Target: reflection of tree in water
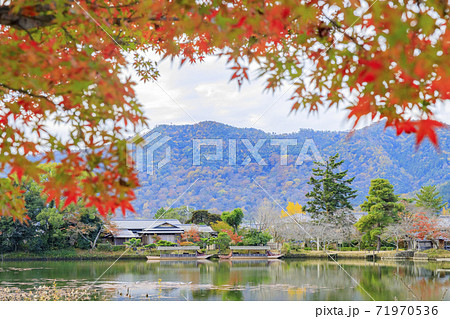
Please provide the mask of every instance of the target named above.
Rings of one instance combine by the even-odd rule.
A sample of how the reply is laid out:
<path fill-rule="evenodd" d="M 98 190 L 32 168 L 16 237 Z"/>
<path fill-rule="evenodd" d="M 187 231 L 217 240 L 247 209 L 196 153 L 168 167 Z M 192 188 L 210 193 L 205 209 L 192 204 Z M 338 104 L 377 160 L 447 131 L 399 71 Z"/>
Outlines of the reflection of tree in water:
<path fill-rule="evenodd" d="M 400 285 L 402 284 L 392 278 L 394 270 L 393 267 L 383 267 L 375 265 L 376 266 L 367 266 L 360 271 L 360 275 L 355 278 L 360 284 L 356 288 L 360 293 L 363 299 L 368 300 L 372 299 L 366 294 L 368 293 L 377 301 L 382 301 L 405 300 L 406 295 L 404 290 L 406 289 Z"/>
<path fill-rule="evenodd" d="M 212 277 L 212 281 L 213 285 L 219 286 L 227 284 L 229 284 L 230 280 L 230 270 L 231 266 L 229 263 L 225 262 L 219 262 Z"/>
<path fill-rule="evenodd" d="M 450 282 L 445 278 L 433 277 L 428 278 L 415 279 L 409 278 L 409 281 L 413 280 L 413 283 L 405 282 L 405 284 L 409 286 L 412 291 L 419 300 L 440 300 L 444 295 L 444 300 L 450 300 L 450 296 L 446 293 L 446 289 L 450 288 Z"/>
<path fill-rule="evenodd" d="M 29 282 L 33 285 L 40 283 L 36 279 L 42 280 L 42 284 L 46 284 L 55 280 L 58 282 L 65 282 L 72 285 L 84 285 L 85 281 L 96 280 L 106 270 L 111 266 L 112 261 L 33 261 L 29 262 L 20 262 L 20 267 L 33 269 L 31 271 L 9 272 L 0 272 L 0 281 L 20 281 Z M 110 278 L 114 278 L 125 273 L 129 273 L 133 274 L 138 273 L 145 274 L 149 272 L 144 263 L 139 262 L 119 261 L 103 275 L 102 280 Z M 4 262 L 2 267 L 7 267 L 10 265 L 16 266 L 17 262 Z"/>
<path fill-rule="evenodd" d="M 244 295 L 242 290 L 236 289 L 227 289 L 223 290 L 215 289 L 201 289 L 192 291 L 192 296 L 193 300 L 199 301 L 214 300 L 219 300 L 221 295 L 221 300 L 226 301 L 240 301 L 244 300 Z"/>
<path fill-rule="evenodd" d="M 376 300 L 382 301 L 397 300 L 440 300 L 446 288 L 450 286 L 449 281 L 444 278 L 440 278 L 436 275 L 436 271 L 429 269 L 432 265 L 428 264 L 424 264 L 425 268 L 414 264 L 401 263 L 401 265 L 393 266 L 377 266 L 364 268 L 360 273 L 360 277 L 356 278 L 364 289 Z M 361 294 L 367 296 L 361 287 L 357 287 Z"/>
<path fill-rule="evenodd" d="M 219 295 L 221 292 L 221 291 L 214 289 L 199 289 L 197 290 L 193 290 L 192 292 L 192 296 L 193 300 L 200 301 L 204 301 L 213 299 L 212 297 Z"/>
<path fill-rule="evenodd" d="M 225 291 L 224 291 L 222 296 L 222 300 L 227 301 L 240 301 L 244 300 L 243 292 L 240 290 L 227 290 Z"/>
<path fill-rule="evenodd" d="M 271 270 L 268 266 L 267 261 L 247 262 L 249 261 L 227 261 L 225 262 L 219 262 L 217 267 L 213 276 L 213 284 L 219 286 L 230 285 L 232 286 L 250 283 L 256 285 L 270 282 L 272 278 Z"/>
<path fill-rule="evenodd" d="M 287 295 L 291 294 L 291 299 L 318 300 L 353 300 L 354 296 L 354 284 L 350 278 L 340 268 L 336 263 L 325 260 L 303 260 L 299 261 L 289 261 L 281 266 L 282 270 L 279 275 L 277 283 L 287 284 L 294 287 L 288 288 Z M 292 289 L 302 291 L 292 296 Z"/>

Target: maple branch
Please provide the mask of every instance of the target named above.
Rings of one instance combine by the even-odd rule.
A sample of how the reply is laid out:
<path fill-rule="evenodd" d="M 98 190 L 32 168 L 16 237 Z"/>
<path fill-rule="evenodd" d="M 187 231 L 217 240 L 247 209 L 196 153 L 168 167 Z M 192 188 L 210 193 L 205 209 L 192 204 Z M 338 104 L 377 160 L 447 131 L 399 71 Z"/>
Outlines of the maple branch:
<path fill-rule="evenodd" d="M 93 250 L 94 246 L 93 248 L 93 242 L 82 234 L 80 230 L 78 233 L 78 234 L 87 241 L 89 242 Z"/>
<path fill-rule="evenodd" d="M 323 14 L 323 15 L 335 28 L 336 29 L 341 33 L 347 38 L 353 42 L 358 46 L 361 48 L 363 48 L 357 41 L 357 39 L 350 35 L 345 32 L 348 29 L 342 30 L 342 27 L 334 20 Z"/>
<path fill-rule="evenodd" d="M 26 29 L 24 29 L 22 28 L 23 31 L 25 31 L 31 40 L 32 41 L 36 42 L 33 37 L 31 32 Z"/>
<path fill-rule="evenodd" d="M 54 20 L 55 16 L 50 14 L 44 15 L 27 16 L 22 13 L 23 10 L 21 10 L 17 13 L 13 13 L 10 6 L 6 5 L 4 6 L 0 6 L 0 24 L 3 25 L 22 30 L 28 30 L 48 26 L 54 24 Z M 37 5 L 33 8 L 38 12 L 45 12 L 50 10 L 50 5 Z"/>
<path fill-rule="evenodd" d="M 103 225 L 102 225 L 99 230 L 95 239 L 92 245 L 92 249 L 94 249 L 97 241 L 100 235 L 103 230 Z"/>
<path fill-rule="evenodd" d="M 73 41 L 77 41 L 76 40 L 64 26 L 61 26 L 62 29 L 68 38 Z"/>
<path fill-rule="evenodd" d="M 52 101 L 46 96 L 32 93 L 26 90 L 22 89 L 13 88 L 5 84 L 1 83 L 0 82 L 0 87 L 2 87 L 6 89 L 14 91 L 27 95 L 31 97 L 37 98 L 44 99 L 54 105 L 56 104 Z"/>
<path fill-rule="evenodd" d="M 24 13 L 22 9 L 17 12 L 18 13 L 12 12 L 12 7 L 8 5 L 0 6 L 0 25 L 9 26 L 13 28 L 26 31 L 32 29 L 36 29 L 51 26 L 56 24 L 55 18 L 55 14 L 40 14 L 46 12 L 53 10 L 50 5 L 38 5 L 33 6 L 34 11 L 39 14 L 30 16 Z M 104 20 L 115 26 L 121 26 L 125 23 L 130 23 L 140 19 L 143 17 L 131 17 L 121 18 L 109 18 Z M 180 18 L 163 16 L 157 18 L 149 16 L 148 21 L 179 21 Z M 93 4 L 90 6 L 102 8 L 120 8 L 124 6 L 110 7 L 104 7 Z M 136 2 L 128 5 L 129 6 L 139 3 L 137 0 Z"/>
<path fill-rule="evenodd" d="M 106 9 L 123 8 L 130 7 L 140 3 L 141 1 L 137 0 L 139 1 L 134 1 L 130 3 L 121 5 L 110 5 L 112 6 L 101 5 L 95 4 L 95 1 L 92 1 L 90 4 L 100 8 Z"/>

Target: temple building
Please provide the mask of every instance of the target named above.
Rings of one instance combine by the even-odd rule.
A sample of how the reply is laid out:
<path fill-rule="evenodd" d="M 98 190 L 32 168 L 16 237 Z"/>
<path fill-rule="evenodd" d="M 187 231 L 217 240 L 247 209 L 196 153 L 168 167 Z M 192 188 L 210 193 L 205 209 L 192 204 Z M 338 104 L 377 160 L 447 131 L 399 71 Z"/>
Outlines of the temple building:
<path fill-rule="evenodd" d="M 142 240 L 142 244 L 146 245 L 162 240 L 168 241 L 176 243 L 180 240 L 183 233 L 192 229 L 196 229 L 201 235 L 216 235 L 216 233 L 210 226 L 190 224 L 183 224 L 176 219 L 155 219 L 153 220 L 116 220 L 112 222 L 114 228 L 110 230 L 110 234 L 108 237 L 114 245 L 123 245 L 124 243 L 132 238 L 139 238 Z"/>

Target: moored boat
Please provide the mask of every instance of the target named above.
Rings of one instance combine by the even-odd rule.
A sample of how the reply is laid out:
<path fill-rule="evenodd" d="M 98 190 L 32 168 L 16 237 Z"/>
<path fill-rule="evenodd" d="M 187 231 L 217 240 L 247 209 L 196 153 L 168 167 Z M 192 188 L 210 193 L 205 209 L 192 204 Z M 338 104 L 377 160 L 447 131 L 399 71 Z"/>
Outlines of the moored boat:
<path fill-rule="evenodd" d="M 227 255 L 219 255 L 219 258 L 223 260 L 232 259 L 230 260 L 261 259 L 278 259 L 285 255 L 283 254 L 278 254 L 270 252 L 270 247 L 266 246 L 230 246 L 231 252 Z"/>
<path fill-rule="evenodd" d="M 203 260 L 211 257 L 213 254 L 206 254 L 199 252 L 200 246 L 169 246 L 165 247 L 161 246 L 156 249 L 160 252 L 160 256 L 147 256 L 147 260 Z"/>

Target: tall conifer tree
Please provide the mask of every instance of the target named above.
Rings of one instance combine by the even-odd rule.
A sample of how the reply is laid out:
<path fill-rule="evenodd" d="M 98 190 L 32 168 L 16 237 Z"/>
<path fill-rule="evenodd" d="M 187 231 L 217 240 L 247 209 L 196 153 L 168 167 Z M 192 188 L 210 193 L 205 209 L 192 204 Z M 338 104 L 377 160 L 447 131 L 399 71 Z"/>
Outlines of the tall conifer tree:
<path fill-rule="evenodd" d="M 443 199 L 439 192 L 433 184 L 429 186 L 423 186 L 420 190 L 416 195 L 415 199 L 416 203 L 416 206 L 424 208 L 431 210 L 435 214 L 439 213 L 448 203 L 444 203 Z"/>
<path fill-rule="evenodd" d="M 364 234 L 362 239 L 367 243 L 377 241 L 377 250 L 380 250 L 381 242 L 380 237 L 387 226 L 398 220 L 398 213 L 404 210 L 404 205 L 398 202 L 398 196 L 394 194 L 394 188 L 387 179 L 375 179 L 371 181 L 371 185 L 369 191 L 369 196 L 366 197 L 366 201 L 361 206 L 362 210 L 368 213 L 367 215 L 361 217 L 355 225 L 358 230 Z"/>
<path fill-rule="evenodd" d="M 356 197 L 356 191 L 350 186 L 355 177 L 346 179 L 348 170 L 340 171 L 339 168 L 345 161 L 338 161 L 339 153 L 328 158 L 324 163 L 320 162 L 314 162 L 318 167 L 313 169 L 313 174 L 308 183 L 314 188 L 305 195 L 309 200 L 307 203 L 305 210 L 311 214 L 312 218 L 319 220 L 333 221 L 338 222 L 339 220 L 338 212 L 353 210 L 351 200 Z"/>

